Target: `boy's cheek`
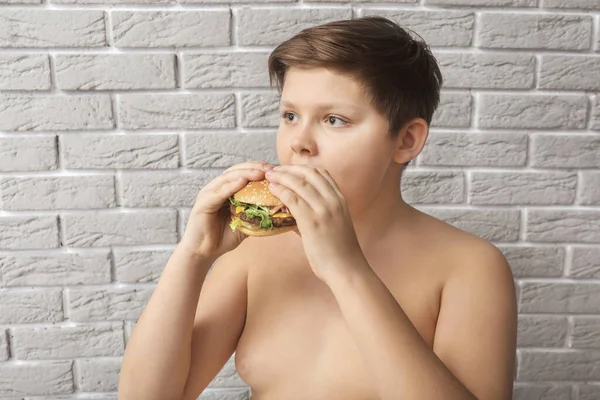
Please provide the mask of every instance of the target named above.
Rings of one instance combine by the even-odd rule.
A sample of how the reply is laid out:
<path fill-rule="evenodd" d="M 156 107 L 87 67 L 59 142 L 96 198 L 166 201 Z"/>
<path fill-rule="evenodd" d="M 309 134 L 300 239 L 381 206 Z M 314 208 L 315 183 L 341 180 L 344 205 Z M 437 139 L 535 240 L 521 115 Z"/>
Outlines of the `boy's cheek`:
<path fill-rule="evenodd" d="M 292 150 L 289 143 L 286 143 L 286 141 L 278 137 L 277 140 L 276 146 L 277 154 L 280 164 L 288 164 L 290 161 Z"/>

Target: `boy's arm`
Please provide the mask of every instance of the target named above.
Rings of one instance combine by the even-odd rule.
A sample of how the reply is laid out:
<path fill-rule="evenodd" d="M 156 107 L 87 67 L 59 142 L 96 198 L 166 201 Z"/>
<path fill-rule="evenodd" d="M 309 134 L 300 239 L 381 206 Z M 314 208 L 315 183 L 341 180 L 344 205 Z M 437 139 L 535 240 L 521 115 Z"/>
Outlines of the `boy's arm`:
<path fill-rule="evenodd" d="M 516 356 L 517 308 L 514 281 L 509 264 L 499 250 L 490 244 L 479 249 L 479 255 L 473 247 L 470 262 L 466 263 L 444 287 L 434 342 L 434 351 L 455 376 L 480 400 L 511 399 L 512 395 Z"/>
<path fill-rule="evenodd" d="M 235 348 L 245 320 L 246 302 L 246 269 L 236 261 L 236 250 L 223 256 L 206 277 L 213 260 L 201 259 L 178 246 L 171 256 L 149 302 L 135 327 L 127 346 L 121 370 L 119 386 L 119 399 L 171 400 L 195 399 L 223 366 Z"/>
<path fill-rule="evenodd" d="M 453 399 L 506 400 L 511 398 L 516 345 L 516 303 L 512 275 L 505 259 L 499 251 L 491 245 L 470 247 L 468 259 L 444 287 L 439 318 L 437 324 L 433 352 L 427 345 L 395 299 L 365 261 L 357 261 L 342 273 L 338 273 L 327 282 L 335 296 L 346 321 L 373 377 L 382 399 Z"/>
<path fill-rule="evenodd" d="M 191 363 L 184 393 L 183 400 L 195 400 L 223 367 L 235 350 L 245 325 L 247 305 L 247 286 L 248 266 L 242 255 L 243 250 L 250 238 L 237 249 L 222 256 L 207 277 L 201 292 L 195 318 L 192 336 L 191 357 Z"/>

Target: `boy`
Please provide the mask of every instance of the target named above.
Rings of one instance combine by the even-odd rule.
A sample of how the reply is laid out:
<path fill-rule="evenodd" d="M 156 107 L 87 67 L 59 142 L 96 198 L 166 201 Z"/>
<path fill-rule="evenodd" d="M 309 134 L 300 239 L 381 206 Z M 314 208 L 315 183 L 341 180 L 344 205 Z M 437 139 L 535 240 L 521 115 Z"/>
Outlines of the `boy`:
<path fill-rule="evenodd" d="M 238 374 L 252 389 L 252 400 L 307 399 L 355 400 L 386 399 L 511 399 L 516 343 L 516 304 L 512 275 L 505 259 L 493 245 L 414 209 L 402 200 L 399 181 L 406 164 L 422 151 L 438 101 L 442 77 L 429 48 L 389 20 L 374 17 L 329 23 L 305 30 L 282 44 L 269 57 L 269 74 L 281 90 L 281 122 L 276 142 L 281 168 L 254 162 L 234 166 L 200 191 L 182 240 L 173 253 L 154 292 L 131 337 L 122 366 L 119 399 L 196 399 L 235 351 Z M 222 205 L 248 182 L 267 178 L 271 189 L 296 218 L 298 231 L 265 238 L 247 238 L 228 229 L 228 212 Z M 207 278 L 208 269 L 218 257 L 217 263 Z"/>

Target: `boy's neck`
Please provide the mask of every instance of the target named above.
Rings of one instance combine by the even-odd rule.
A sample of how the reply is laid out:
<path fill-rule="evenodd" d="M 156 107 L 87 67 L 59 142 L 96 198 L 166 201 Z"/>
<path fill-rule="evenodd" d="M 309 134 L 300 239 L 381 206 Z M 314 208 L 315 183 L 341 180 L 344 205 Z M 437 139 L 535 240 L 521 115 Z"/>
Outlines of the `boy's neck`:
<path fill-rule="evenodd" d="M 383 184 L 383 188 L 371 202 L 361 210 L 352 215 L 355 229 L 359 240 L 362 246 L 367 246 L 375 240 L 385 237 L 392 229 L 397 228 L 398 224 L 407 224 L 411 216 L 413 216 L 416 210 L 404 201 L 400 189 L 400 185 L 388 184 Z M 398 182 L 397 177 L 395 182 Z"/>

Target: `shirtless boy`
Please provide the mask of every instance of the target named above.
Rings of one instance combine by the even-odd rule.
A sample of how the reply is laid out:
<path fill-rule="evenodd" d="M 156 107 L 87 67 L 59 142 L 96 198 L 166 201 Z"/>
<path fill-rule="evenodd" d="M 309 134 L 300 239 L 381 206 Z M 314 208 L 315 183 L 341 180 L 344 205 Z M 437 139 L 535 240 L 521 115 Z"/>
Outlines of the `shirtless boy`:
<path fill-rule="evenodd" d="M 404 167 L 423 150 L 433 113 L 438 104 L 442 75 L 427 46 L 387 19 L 372 17 L 332 23 L 305 30 L 276 48 L 269 59 L 269 73 L 281 90 L 281 122 L 276 139 L 280 168 L 254 161 L 234 166 L 200 190 L 182 239 L 170 257 L 157 286 L 128 343 L 121 370 L 119 400 L 195 400 L 234 353 L 239 376 L 251 387 L 253 400 L 382 400 L 463 399 L 496 400 L 511 398 L 516 346 L 516 300 L 510 267 L 495 245 L 418 211 L 403 200 L 399 184 Z M 289 209 L 297 221 L 297 231 L 271 237 L 249 238 L 228 228 L 227 199 L 251 181 L 269 179 L 272 191 Z"/>

